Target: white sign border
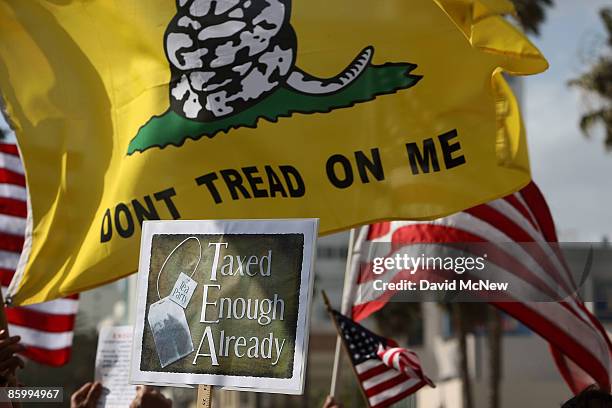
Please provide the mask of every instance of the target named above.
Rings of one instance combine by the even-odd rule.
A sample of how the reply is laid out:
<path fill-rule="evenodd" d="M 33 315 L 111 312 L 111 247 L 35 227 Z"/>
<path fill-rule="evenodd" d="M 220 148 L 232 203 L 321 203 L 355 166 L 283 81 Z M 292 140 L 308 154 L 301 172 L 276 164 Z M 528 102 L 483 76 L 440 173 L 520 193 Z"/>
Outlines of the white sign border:
<path fill-rule="evenodd" d="M 279 393 L 297 395 L 303 394 L 309 337 L 310 309 L 314 277 L 313 269 L 319 221 L 318 219 L 253 219 L 251 220 L 187 220 L 165 221 L 144 221 L 142 229 L 138 276 L 136 320 L 134 327 L 134 335 L 130 377 L 130 383 L 137 384 L 163 383 L 170 385 L 204 384 L 239 389 L 245 391 Z M 140 364 L 145 321 L 146 299 L 151 252 L 152 239 L 154 235 L 161 234 L 284 234 L 299 233 L 304 235 L 304 242 L 296 335 L 292 378 L 284 379 L 265 377 L 235 376 L 206 374 L 153 372 L 140 370 Z"/>

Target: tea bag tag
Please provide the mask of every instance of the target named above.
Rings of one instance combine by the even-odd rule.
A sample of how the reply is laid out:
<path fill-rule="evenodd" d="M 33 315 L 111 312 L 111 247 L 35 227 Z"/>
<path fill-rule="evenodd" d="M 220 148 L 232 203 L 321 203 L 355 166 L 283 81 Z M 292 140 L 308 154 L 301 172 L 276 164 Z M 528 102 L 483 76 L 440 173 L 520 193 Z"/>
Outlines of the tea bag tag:
<path fill-rule="evenodd" d="M 199 256 L 192 273 L 192 277 L 199 266 L 202 256 L 202 247 L 198 238 L 192 236 L 185 239 L 176 246 L 165 259 L 158 273 L 156 284 L 157 295 L 160 300 L 150 305 L 148 313 L 148 320 L 160 362 L 162 368 L 183 358 L 194 351 L 190 330 L 185 314 L 185 310 L 193 294 L 197 284 L 193 279 L 185 274 L 181 273 L 170 295 L 161 299 L 159 287 L 160 278 L 166 264 L 176 250 L 189 240 L 194 240 L 198 243 L 199 251 Z"/>
<path fill-rule="evenodd" d="M 185 309 L 189 303 L 190 300 L 197 286 L 197 282 L 187 275 L 181 272 L 173 288 L 169 297 L 170 299 Z"/>
<path fill-rule="evenodd" d="M 150 326 L 160 362 L 162 368 L 172 363 L 181 359 L 194 351 L 190 330 L 185 315 L 184 310 L 177 304 L 167 297 L 149 306 L 148 321 Z"/>

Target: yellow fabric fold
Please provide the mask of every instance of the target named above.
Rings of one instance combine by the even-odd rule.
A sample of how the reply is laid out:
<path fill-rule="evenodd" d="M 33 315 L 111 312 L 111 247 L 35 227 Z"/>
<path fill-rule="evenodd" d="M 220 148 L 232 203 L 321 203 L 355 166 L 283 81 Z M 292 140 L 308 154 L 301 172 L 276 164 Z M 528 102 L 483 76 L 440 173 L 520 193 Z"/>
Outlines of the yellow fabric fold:
<path fill-rule="evenodd" d="M 545 58 L 526 36 L 503 17 L 504 14 L 514 14 L 514 6 L 510 1 L 504 0 L 436 0 L 438 4 L 461 30 L 473 46 L 485 52 L 501 56 L 502 60 L 500 67 L 509 73 L 518 74 L 529 74 L 543 72 L 549 67 Z"/>

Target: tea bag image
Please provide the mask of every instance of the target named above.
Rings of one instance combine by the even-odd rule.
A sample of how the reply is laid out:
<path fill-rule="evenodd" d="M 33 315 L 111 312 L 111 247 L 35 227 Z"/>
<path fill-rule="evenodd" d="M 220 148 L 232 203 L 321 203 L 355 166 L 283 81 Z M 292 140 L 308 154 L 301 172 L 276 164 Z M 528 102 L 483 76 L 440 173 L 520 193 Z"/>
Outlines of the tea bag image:
<path fill-rule="evenodd" d="M 148 321 L 153 335 L 154 341 L 162 369 L 172 363 L 179 360 L 194 351 L 190 330 L 185 315 L 184 308 L 186 308 L 197 285 L 196 281 L 192 278 L 202 258 L 202 247 L 200 241 L 195 237 L 189 237 L 177 245 L 166 258 L 157 276 L 157 294 L 160 300 L 150 306 L 148 316 Z M 170 295 L 162 299 L 159 290 L 159 282 L 164 268 L 177 249 L 189 240 L 195 240 L 199 247 L 199 256 L 190 277 L 181 272 Z"/>
<path fill-rule="evenodd" d="M 168 298 L 165 298 L 149 306 L 148 321 L 153 334 L 154 341 L 160 362 L 162 368 L 174 362 L 179 360 L 194 351 L 190 330 L 182 307 Z"/>

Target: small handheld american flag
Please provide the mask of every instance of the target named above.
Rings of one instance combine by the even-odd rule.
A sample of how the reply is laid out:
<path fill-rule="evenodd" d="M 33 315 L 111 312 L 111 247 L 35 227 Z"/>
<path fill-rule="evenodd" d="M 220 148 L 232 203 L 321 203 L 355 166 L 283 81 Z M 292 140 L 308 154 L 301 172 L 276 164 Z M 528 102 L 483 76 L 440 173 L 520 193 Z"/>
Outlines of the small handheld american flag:
<path fill-rule="evenodd" d="M 324 299 L 333 322 L 343 342 L 344 348 L 349 357 L 368 406 L 372 408 L 380 408 L 387 407 L 407 397 L 426 385 L 435 387 L 433 383 L 423 372 L 417 355 L 413 352 L 403 348 L 399 348 L 395 341 L 379 336 L 330 307 L 327 297 L 324 292 Z"/>

